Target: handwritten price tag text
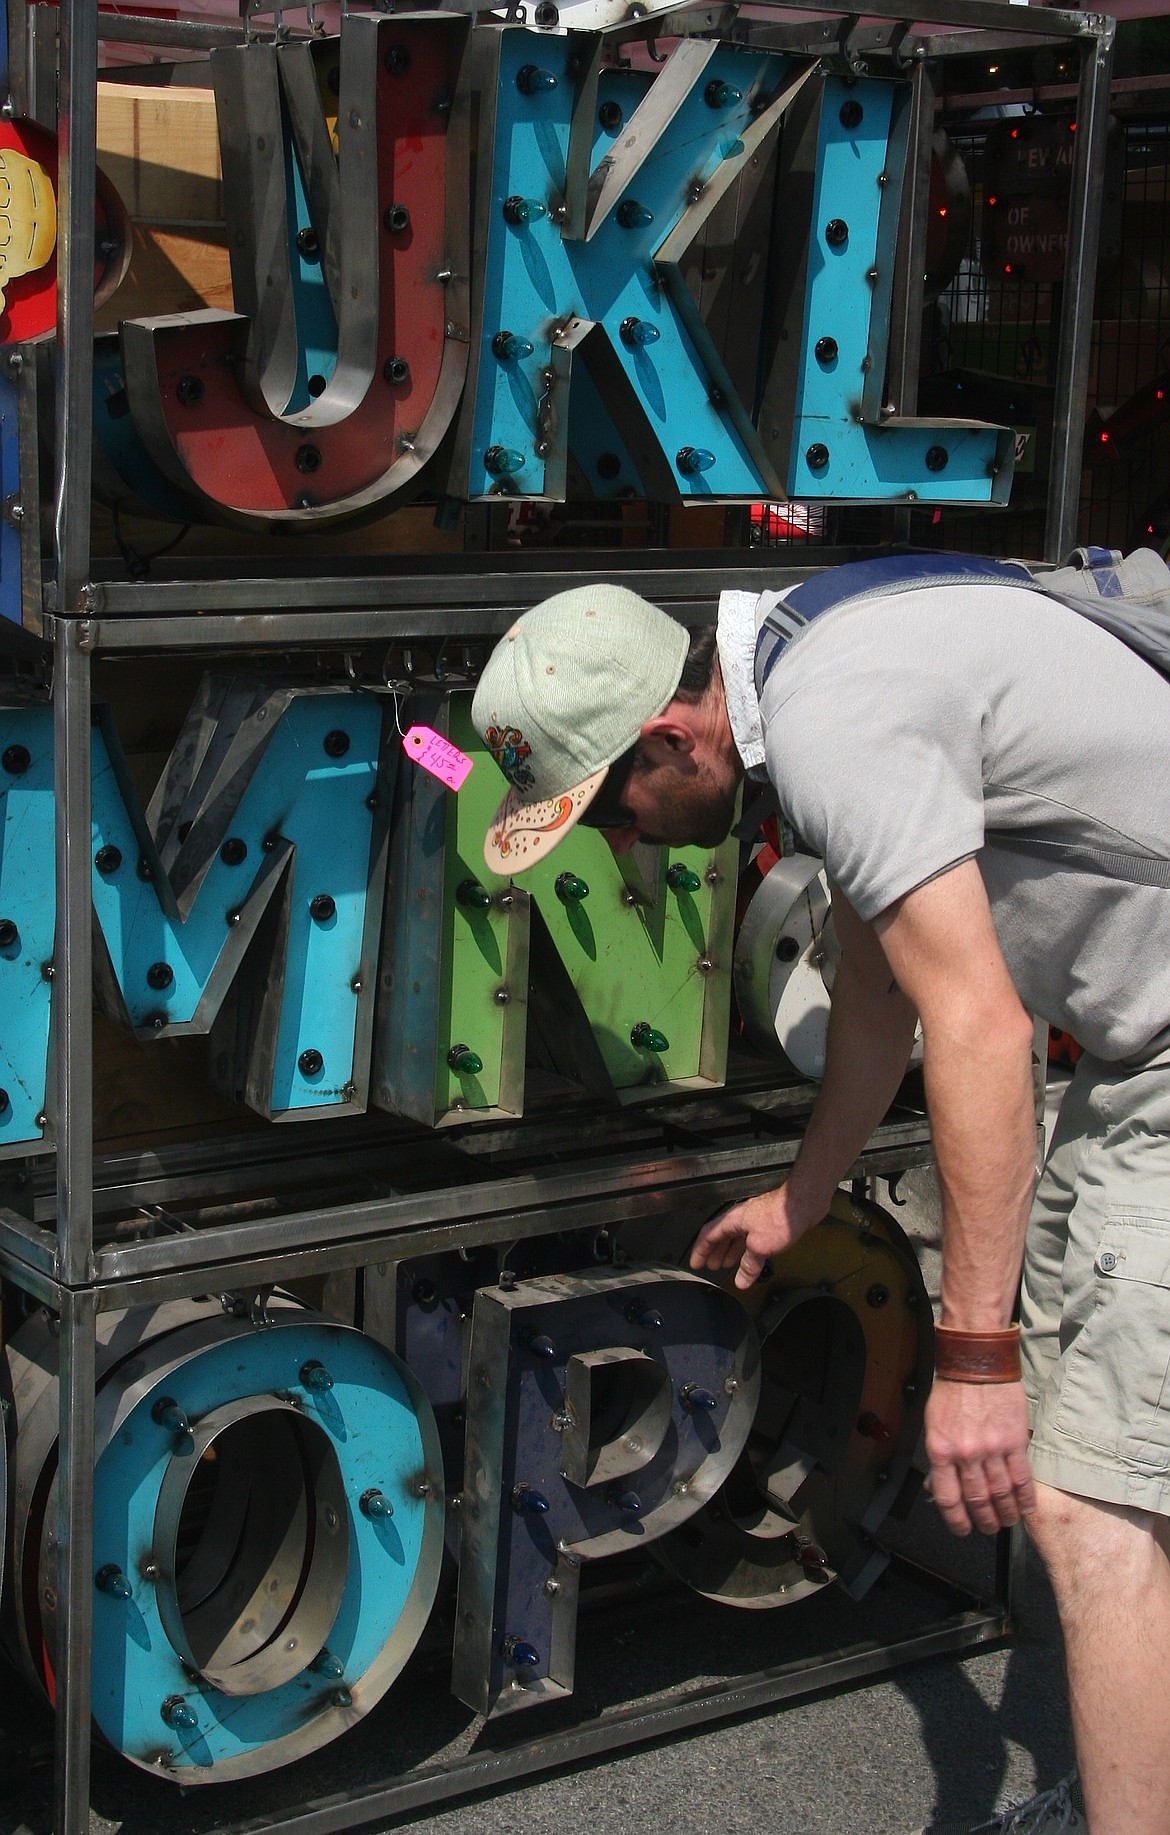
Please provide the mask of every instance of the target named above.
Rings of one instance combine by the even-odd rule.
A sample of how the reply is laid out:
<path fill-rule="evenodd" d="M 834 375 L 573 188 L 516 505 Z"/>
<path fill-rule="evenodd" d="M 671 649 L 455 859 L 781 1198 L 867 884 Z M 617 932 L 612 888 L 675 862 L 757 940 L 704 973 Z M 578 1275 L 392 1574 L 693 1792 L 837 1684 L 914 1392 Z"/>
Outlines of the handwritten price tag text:
<path fill-rule="evenodd" d="M 403 749 L 413 762 L 432 775 L 452 791 L 458 791 L 472 767 L 473 760 L 443 736 L 427 725 L 412 725 L 403 738 Z"/>

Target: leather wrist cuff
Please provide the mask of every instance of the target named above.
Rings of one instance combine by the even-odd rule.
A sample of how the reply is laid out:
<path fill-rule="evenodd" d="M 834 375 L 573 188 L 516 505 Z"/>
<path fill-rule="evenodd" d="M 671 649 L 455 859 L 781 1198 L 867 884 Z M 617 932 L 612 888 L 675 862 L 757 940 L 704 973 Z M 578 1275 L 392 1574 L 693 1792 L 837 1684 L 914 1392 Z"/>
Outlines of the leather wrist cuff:
<path fill-rule="evenodd" d="M 974 1383 L 1005 1383 L 1019 1381 L 1021 1377 L 1019 1347 L 1020 1327 L 1015 1324 L 1002 1330 L 970 1331 L 941 1326 L 935 1327 L 935 1376 L 944 1380 Z"/>

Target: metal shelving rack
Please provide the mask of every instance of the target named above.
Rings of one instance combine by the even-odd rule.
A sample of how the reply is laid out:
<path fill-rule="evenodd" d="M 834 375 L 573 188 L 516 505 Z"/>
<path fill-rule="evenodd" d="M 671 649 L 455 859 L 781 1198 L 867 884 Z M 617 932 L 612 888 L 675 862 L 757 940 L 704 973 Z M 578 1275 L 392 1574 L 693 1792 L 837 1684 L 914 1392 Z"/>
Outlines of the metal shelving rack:
<path fill-rule="evenodd" d="M 92 1122 L 90 775 L 91 664 L 98 655 L 328 650 L 452 631 L 469 640 L 494 637 L 522 608 L 564 582 L 561 567 L 496 570 L 418 562 L 401 571 L 291 578 L 220 576 L 139 585 L 101 579 L 92 559 L 90 526 L 97 0 L 63 0 L 59 17 L 59 275 L 52 553 L 45 565 L 42 630 L 52 658 L 55 753 L 57 940 L 54 958 L 58 1127 L 52 1186 L 43 1181 L 29 1215 L 0 1206 L 0 1273 L 60 1316 L 58 1649 L 55 1809 L 57 1835 L 88 1829 L 95 1331 L 99 1314 L 220 1288 L 237 1289 L 357 1267 L 410 1250 L 414 1254 L 547 1230 L 639 1213 L 661 1197 L 700 1193 L 710 1207 L 770 1186 L 794 1157 L 807 1089 L 703 1102 L 703 1134 L 689 1145 L 685 1133 L 697 1103 L 679 1098 L 654 1116 L 660 1139 L 590 1162 L 590 1195 L 570 1171 L 490 1173 L 475 1182 L 396 1194 L 135 1241 L 109 1237 L 100 1221 L 112 1206 L 150 1199 L 168 1203 L 224 1180 L 224 1148 L 94 1161 Z M 906 37 L 901 52 L 927 65 L 936 54 L 1070 40 L 1080 56 L 1078 127 L 1057 399 L 1066 408 L 1055 427 L 1045 555 L 1057 559 L 1074 540 L 1113 21 L 1093 15 L 1023 9 L 986 0 L 934 0 L 912 17 L 940 28 Z M 1002 1548 L 996 1604 L 879 1651 L 846 1652 L 797 1674 L 785 1668 L 516 1749 L 421 1772 L 264 1823 L 315 1835 L 709 1719 L 1002 1635 L 1008 1623 L 1015 1552 Z M 774 585 L 833 559 L 825 552 L 791 567 L 624 553 L 564 557 L 575 578 L 621 577 L 690 623 L 710 619 L 721 587 Z M 855 1171 L 862 1177 L 889 1176 L 930 1154 L 922 1116 L 894 1116 L 877 1133 Z M 824 16 L 824 25 L 793 25 L 782 7 L 756 6 L 739 34 L 764 44 L 838 37 L 840 8 L 815 0 L 800 11 Z M 102 35 L 202 48 L 240 38 L 218 27 L 118 18 L 103 24 Z M 24 46 L 13 44 L 10 110 L 25 113 L 30 86 Z M 902 29 L 906 9 L 881 0 L 865 9 L 873 35 Z M 232 1176 L 254 1177 L 255 1136 L 241 1145 Z M 524 1139 L 539 1143 L 539 1117 Z"/>

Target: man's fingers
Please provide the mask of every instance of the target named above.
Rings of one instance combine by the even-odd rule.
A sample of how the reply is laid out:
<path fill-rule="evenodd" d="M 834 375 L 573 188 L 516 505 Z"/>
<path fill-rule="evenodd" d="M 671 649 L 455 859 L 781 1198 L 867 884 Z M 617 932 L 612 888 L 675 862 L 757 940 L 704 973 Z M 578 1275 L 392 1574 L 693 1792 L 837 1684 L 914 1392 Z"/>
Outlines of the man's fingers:
<path fill-rule="evenodd" d="M 742 1237 L 736 1236 L 710 1239 L 706 1243 L 696 1242 L 691 1249 L 690 1264 L 693 1268 L 706 1267 L 717 1270 L 733 1265 L 739 1256 Z"/>
<path fill-rule="evenodd" d="M 1027 1408 L 1021 1384 L 978 1386 L 940 1379 L 935 1385 L 927 1406 L 927 1447 L 931 1462 L 932 1493 L 950 1530 L 963 1535 L 972 1526 L 988 1535 L 1016 1523 L 1021 1515 L 1034 1507 L 1034 1493 L 1027 1456 Z"/>
<path fill-rule="evenodd" d="M 797 1234 L 787 1213 L 785 1191 L 781 1188 L 731 1205 L 700 1226 L 691 1247 L 689 1261 L 693 1269 L 706 1268 L 713 1271 L 736 1267 L 735 1284 L 740 1290 L 754 1285 L 771 1256 L 787 1248 Z"/>
<path fill-rule="evenodd" d="M 1014 1489 L 1017 1505 L 1021 1514 L 1028 1514 L 1035 1510 L 1036 1504 L 1035 1488 L 1028 1460 L 1024 1452 L 1016 1452 L 1008 1455 L 1006 1462 L 1008 1474 Z"/>
<path fill-rule="evenodd" d="M 740 1258 L 735 1277 L 735 1286 L 742 1290 L 749 1288 L 756 1282 L 765 1264 L 766 1258 L 745 1247 Z"/>
<path fill-rule="evenodd" d="M 987 1489 L 988 1503 L 992 1518 L 991 1528 L 1009 1527 L 1018 1522 L 1021 1511 L 1021 1502 L 1017 1492 L 1017 1484 L 1011 1472 L 1009 1458 L 996 1456 L 984 1460 L 983 1476 Z"/>
<path fill-rule="evenodd" d="M 710 1265 L 721 1266 L 727 1249 L 728 1236 L 738 1237 L 739 1233 L 730 1221 L 731 1212 L 725 1210 L 703 1224 L 697 1234 L 691 1247 L 690 1260 L 692 1266 Z"/>
<path fill-rule="evenodd" d="M 964 1498 L 975 1525 L 984 1533 L 993 1533 L 1000 1528 L 1012 1527 L 1035 1506 L 1034 1488 L 1026 1455 L 1023 1451 L 989 1454 L 961 1469 Z"/>
<path fill-rule="evenodd" d="M 737 1242 L 729 1241 L 719 1245 L 718 1249 L 708 1257 L 708 1266 L 714 1269 L 723 1270 L 734 1266 L 738 1260 L 739 1250 Z"/>
<path fill-rule="evenodd" d="M 978 1531 L 984 1534 L 994 1534 L 1001 1525 L 1000 1508 L 1009 1508 L 1014 1512 L 1014 1495 L 1009 1491 L 1003 1499 L 993 1494 L 986 1467 L 981 1461 L 959 1468 L 963 1499 L 971 1522 Z"/>
<path fill-rule="evenodd" d="M 740 1257 L 750 1226 L 739 1211 L 739 1206 L 733 1206 L 710 1219 L 701 1227 L 692 1245 L 689 1260 L 692 1268 L 707 1267 L 714 1270 L 734 1266 Z"/>
<path fill-rule="evenodd" d="M 932 1465 L 930 1480 L 930 1489 L 936 1505 L 948 1528 L 954 1535 L 965 1536 L 971 1532 L 971 1522 L 963 1498 L 958 1469 L 952 1465 Z"/>
<path fill-rule="evenodd" d="M 736 1206 L 705 1223 L 699 1231 L 692 1246 L 689 1259 L 691 1268 L 705 1267 L 713 1271 L 736 1267 L 735 1286 L 742 1291 L 754 1285 L 765 1265 L 766 1257 L 750 1249 L 747 1244 L 750 1227 L 746 1220 L 736 1216 Z"/>
<path fill-rule="evenodd" d="M 954 1533 L 965 1536 L 972 1527 L 985 1534 L 993 1534 L 1001 1528 L 1011 1527 L 1035 1507 L 1034 1489 L 1026 1457 L 1021 1453 L 956 1464 L 937 1465 L 932 1469 L 930 1490 L 937 1507 L 949 1529 Z"/>

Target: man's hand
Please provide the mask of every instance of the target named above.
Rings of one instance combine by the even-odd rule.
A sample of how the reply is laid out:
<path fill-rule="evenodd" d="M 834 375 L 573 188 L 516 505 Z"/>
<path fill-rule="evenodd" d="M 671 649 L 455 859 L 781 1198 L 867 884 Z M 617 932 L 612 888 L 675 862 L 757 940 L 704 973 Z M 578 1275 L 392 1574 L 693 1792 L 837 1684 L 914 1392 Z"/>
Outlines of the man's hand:
<path fill-rule="evenodd" d="M 752 1286 L 769 1256 L 782 1252 L 826 1216 L 839 1184 L 848 1174 L 894 1097 L 908 1061 L 916 1020 L 914 1007 L 892 983 L 889 964 L 870 924 L 862 923 L 842 893 L 834 889 L 833 910 L 842 952 L 834 980 L 828 1032 L 825 1077 L 795 1162 L 784 1186 L 728 1207 L 703 1226 L 691 1248 L 691 1267 L 718 1272 L 739 1262 L 735 1284 L 741 1291 Z"/>
<path fill-rule="evenodd" d="M 926 1408 L 926 1440 L 932 1495 L 949 1529 L 960 1536 L 968 1534 L 972 1526 L 988 1535 L 1013 1524 L 1035 1507 L 1034 1487 L 1026 1454 L 1028 1438 L 1027 1402 L 1022 1384 L 976 1384 L 937 1379 Z"/>
<path fill-rule="evenodd" d="M 941 1321 L 947 1327 L 978 1332 L 1003 1330 L 1011 1317 L 1035 1175 L 1036 1127 L 1032 1073 L 1033 1022 L 1022 1005 L 1001 951 L 980 869 L 972 858 L 921 885 L 873 921 L 894 976 L 920 1013 L 924 1039 L 924 1077 L 943 1206 L 943 1254 L 940 1284 Z M 992 1532 L 1033 1509 L 1034 1496 L 1027 1458 L 1028 1419 L 1022 1384 L 968 1384 L 938 1379 L 927 1406 L 926 1425 L 933 1497 L 953 1533 Z"/>
<path fill-rule="evenodd" d="M 716 1271 L 738 1264 L 734 1285 L 740 1289 L 750 1288 L 758 1278 L 769 1256 L 788 1248 L 803 1232 L 811 1219 L 798 1222 L 793 1218 L 789 1200 L 788 1186 L 784 1186 L 730 1206 L 702 1226 L 691 1249 L 690 1264 L 693 1269 L 707 1268 Z"/>

